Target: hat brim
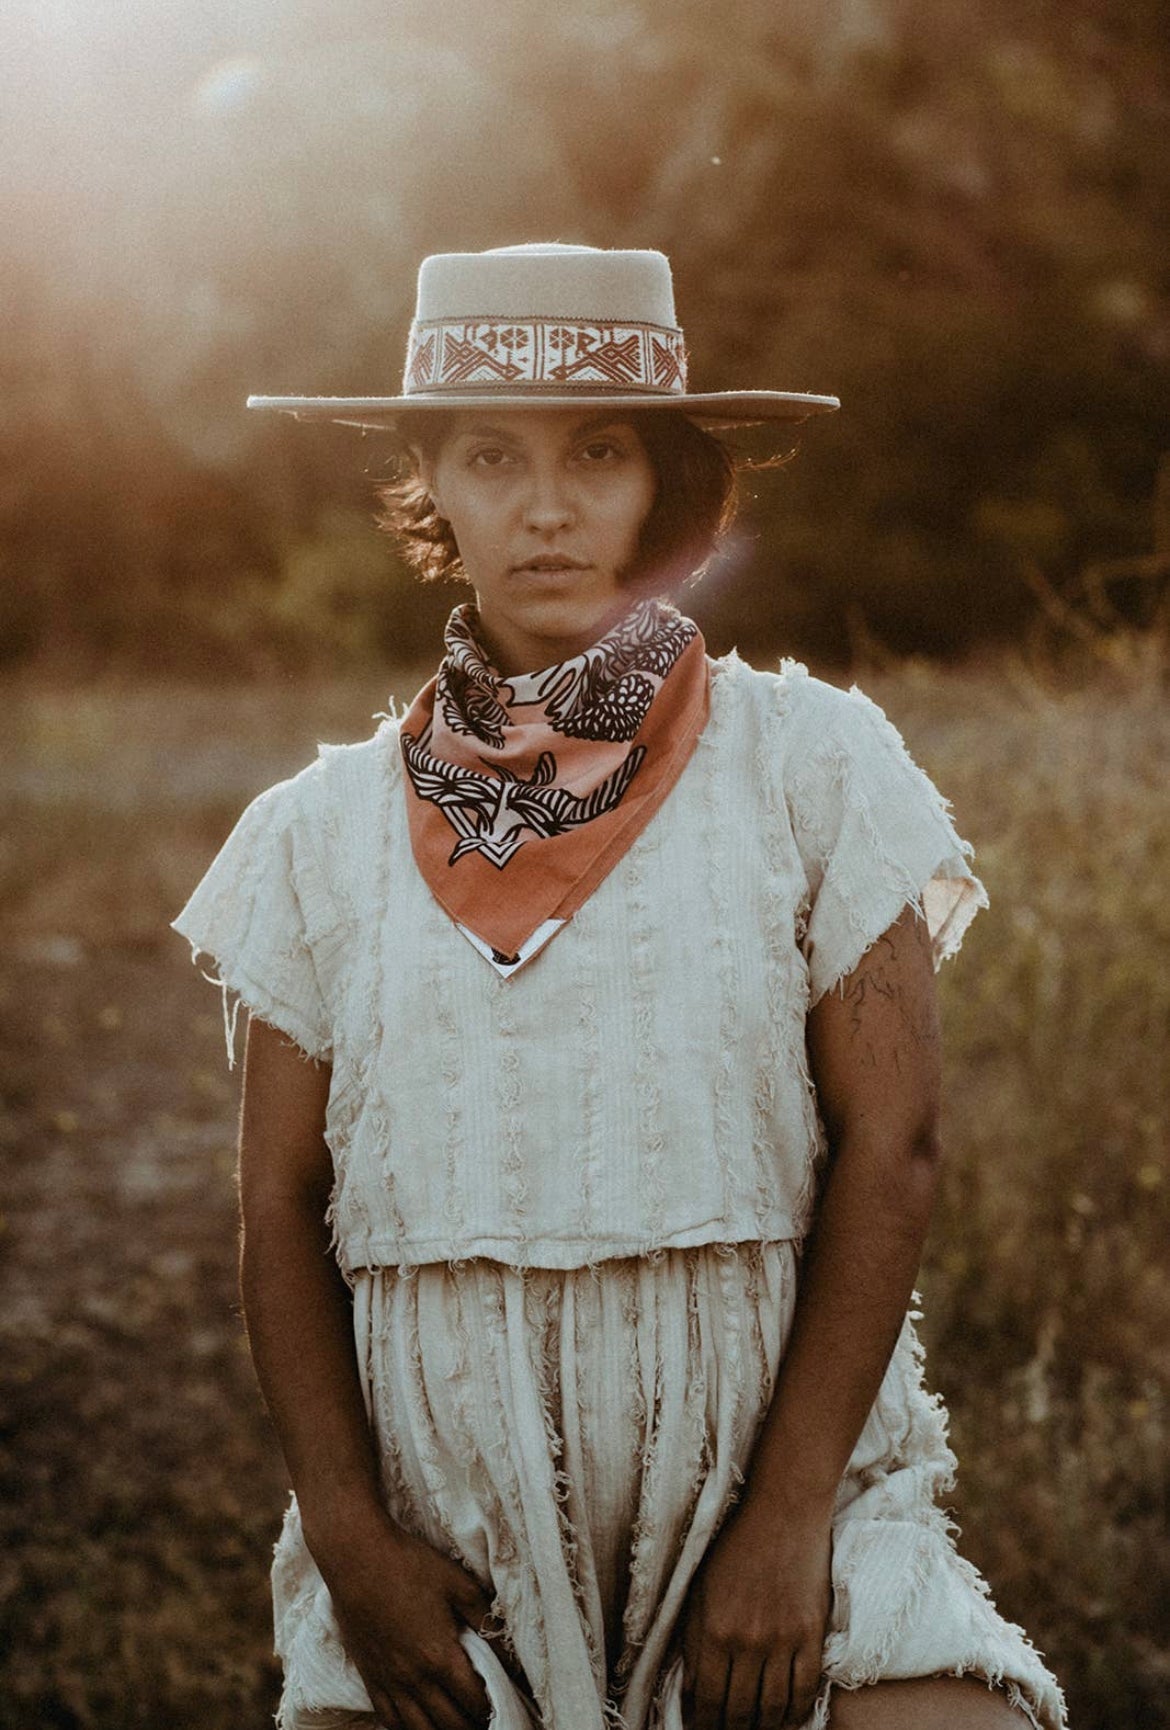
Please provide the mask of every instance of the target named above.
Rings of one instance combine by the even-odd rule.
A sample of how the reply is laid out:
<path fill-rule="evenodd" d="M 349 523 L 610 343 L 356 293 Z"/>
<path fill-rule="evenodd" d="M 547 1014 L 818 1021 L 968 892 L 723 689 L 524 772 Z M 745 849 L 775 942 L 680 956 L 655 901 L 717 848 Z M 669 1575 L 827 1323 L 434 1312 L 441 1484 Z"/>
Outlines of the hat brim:
<path fill-rule="evenodd" d="M 249 395 L 247 408 L 288 413 L 301 420 L 322 420 L 374 430 L 402 425 L 418 414 L 483 409 L 555 409 L 674 410 L 698 421 L 731 425 L 751 425 L 775 422 L 793 423 L 840 409 L 840 399 L 832 395 L 758 390 L 723 393 L 666 394 L 575 391 L 571 393 L 544 392 L 529 386 L 521 392 L 480 391 L 399 397 L 306 397 Z"/>

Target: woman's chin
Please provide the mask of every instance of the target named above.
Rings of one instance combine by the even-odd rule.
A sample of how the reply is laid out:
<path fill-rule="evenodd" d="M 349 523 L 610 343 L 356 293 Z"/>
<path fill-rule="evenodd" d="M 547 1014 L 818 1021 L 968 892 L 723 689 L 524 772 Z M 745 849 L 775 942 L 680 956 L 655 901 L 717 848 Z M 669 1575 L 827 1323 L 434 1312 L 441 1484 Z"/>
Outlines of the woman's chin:
<path fill-rule="evenodd" d="M 488 616 L 481 615 L 485 634 L 495 643 L 515 647 L 510 659 L 538 657 L 530 666 L 513 666 L 511 671 L 532 671 L 580 652 L 590 646 L 616 622 L 633 599 L 619 592 L 589 600 L 535 584 L 526 597 L 524 606 L 510 609 L 506 621 L 489 611 Z"/>

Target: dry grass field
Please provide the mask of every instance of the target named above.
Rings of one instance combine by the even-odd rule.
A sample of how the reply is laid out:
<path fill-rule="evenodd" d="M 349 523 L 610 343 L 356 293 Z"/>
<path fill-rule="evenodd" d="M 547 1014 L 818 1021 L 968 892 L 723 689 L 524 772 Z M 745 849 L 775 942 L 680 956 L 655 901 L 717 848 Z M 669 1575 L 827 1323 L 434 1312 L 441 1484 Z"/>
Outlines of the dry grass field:
<path fill-rule="evenodd" d="M 10 681 L 0 779 L 0 1174 L 0 1730 L 263 1730 L 276 1702 L 265 1575 L 284 1497 L 282 1472 L 246 1361 L 234 1292 L 233 1080 L 225 1070 L 220 1005 L 166 925 L 249 795 L 307 760 L 316 739 L 362 737 L 386 690 L 369 682 L 240 689 L 58 689 Z M 954 1507 L 967 1552 L 993 1579 L 1002 1609 L 1026 1624 L 1067 1685 L 1075 1730 L 1157 1730 L 1170 1725 L 1170 1535 L 1167 1520 L 1167 1394 L 1170 1387 L 1170 1176 L 1166 1146 L 1170 996 L 1170 716 L 1162 658 L 1138 644 L 1072 685 L 1009 660 L 949 673 L 910 663 L 864 679 L 953 801 L 993 900 L 943 979 L 949 1060 L 946 1180 L 923 1277 L 931 1381 L 947 1395 L 962 1472 Z"/>

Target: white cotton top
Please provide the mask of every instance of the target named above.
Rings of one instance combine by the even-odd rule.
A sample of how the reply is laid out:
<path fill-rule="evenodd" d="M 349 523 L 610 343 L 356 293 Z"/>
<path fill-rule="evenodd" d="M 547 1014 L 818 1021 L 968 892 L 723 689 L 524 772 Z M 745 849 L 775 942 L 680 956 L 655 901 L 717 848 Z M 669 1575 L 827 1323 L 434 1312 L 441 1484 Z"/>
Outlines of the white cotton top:
<path fill-rule="evenodd" d="M 411 855 L 396 721 L 359 745 L 323 749 L 316 763 L 250 804 L 174 927 L 216 960 L 223 985 L 333 1071 L 326 1131 L 336 1173 L 329 1217 L 343 1270 L 487 1257 L 519 1267 L 570 1268 L 667 1247 L 804 1237 L 825 1144 L 805 1055 L 805 1017 L 910 903 L 927 918 L 937 963 L 954 950 L 985 896 L 939 795 L 878 708 L 856 690 L 845 694 L 788 662 L 778 675 L 753 670 L 733 655 L 711 663 L 711 717 L 672 794 L 581 910 L 527 966 L 504 979 L 470 946 L 428 891 Z"/>

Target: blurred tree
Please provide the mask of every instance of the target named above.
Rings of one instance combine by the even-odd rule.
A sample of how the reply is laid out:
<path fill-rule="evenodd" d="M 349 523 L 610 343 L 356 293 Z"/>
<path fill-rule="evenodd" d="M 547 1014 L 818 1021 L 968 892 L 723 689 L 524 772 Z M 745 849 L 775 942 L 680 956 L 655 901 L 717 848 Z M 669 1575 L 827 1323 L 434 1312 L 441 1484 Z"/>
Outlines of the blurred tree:
<path fill-rule="evenodd" d="M 1079 0 L 1064 9 L 954 0 L 728 0 L 587 0 L 555 20 L 534 0 L 486 10 L 465 0 L 339 0 L 327 13 L 300 0 L 194 0 L 178 22 L 154 0 L 81 10 L 70 0 L 12 0 L 0 70 L 0 220 L 9 279 L 0 380 L 0 558 L 5 580 L 0 615 L 8 656 L 44 653 L 49 643 L 154 662 L 161 644 L 236 669 L 290 641 L 302 542 L 319 563 L 322 522 L 369 508 L 380 442 L 252 421 L 240 411 L 244 391 L 396 389 L 419 256 L 546 235 L 669 251 L 698 385 L 763 383 L 841 391 L 846 413 L 809 433 L 803 458 L 762 490 L 772 505 L 696 603 L 716 640 L 844 655 L 858 631 L 921 650 L 955 652 L 987 635 L 1016 630 L 1033 607 L 1036 572 L 1059 594 L 1089 562 L 1141 552 L 1170 364 L 1168 257 L 1170 49 L 1156 0 Z M 382 639 L 372 596 L 366 632 L 303 633 L 333 658 Z M 265 628 L 267 594 L 283 623 Z"/>

